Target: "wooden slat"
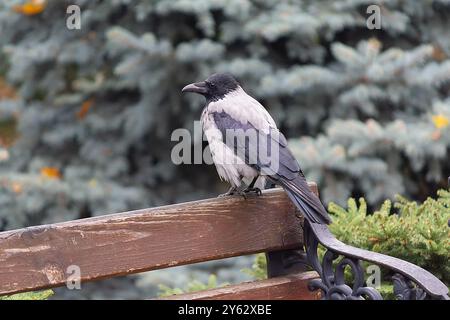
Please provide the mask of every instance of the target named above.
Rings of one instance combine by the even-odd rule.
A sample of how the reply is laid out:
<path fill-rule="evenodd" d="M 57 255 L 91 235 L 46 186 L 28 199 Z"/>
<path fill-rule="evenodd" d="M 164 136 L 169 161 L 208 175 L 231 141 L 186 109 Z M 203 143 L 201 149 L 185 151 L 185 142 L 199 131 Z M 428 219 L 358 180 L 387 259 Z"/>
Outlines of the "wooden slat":
<path fill-rule="evenodd" d="M 67 268 L 72 265 L 80 266 L 82 281 L 87 281 L 192 263 L 286 248 L 295 248 L 302 245 L 302 235 L 300 215 L 281 189 L 266 190 L 261 197 L 251 197 L 246 200 L 239 196 L 212 199 L 96 217 L 49 225 L 45 225 L 10 231 L 0 233 L 0 295 L 64 285 L 67 277 Z"/>
<path fill-rule="evenodd" d="M 249 282 L 228 286 L 221 288 L 207 290 L 191 293 L 169 296 L 161 299 L 176 300 L 315 300 L 320 298 L 320 291 L 309 291 L 307 286 L 309 281 L 318 277 L 317 272 L 306 272 L 304 273 L 273 278 L 264 280 Z"/>

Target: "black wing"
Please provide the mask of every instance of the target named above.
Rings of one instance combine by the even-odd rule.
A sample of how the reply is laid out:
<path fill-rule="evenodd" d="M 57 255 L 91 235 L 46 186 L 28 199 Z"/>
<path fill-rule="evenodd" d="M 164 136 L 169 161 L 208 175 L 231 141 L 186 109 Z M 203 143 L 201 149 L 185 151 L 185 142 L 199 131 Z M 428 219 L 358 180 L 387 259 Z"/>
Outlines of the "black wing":
<path fill-rule="evenodd" d="M 275 182 L 281 185 L 287 190 L 289 195 L 296 205 L 300 207 L 310 221 L 318 223 L 328 223 L 330 219 L 318 197 L 311 191 L 301 170 L 297 161 L 287 146 L 287 142 L 283 134 L 277 128 L 272 128 L 269 133 L 265 133 L 255 128 L 252 124 L 248 123 L 244 124 L 235 119 L 225 112 L 214 112 L 213 116 L 216 126 L 221 131 L 224 143 L 239 157 L 248 165 L 254 168 L 259 172 L 270 177 Z"/>
<path fill-rule="evenodd" d="M 274 127 L 268 135 L 258 130 L 249 123 L 243 124 L 233 118 L 226 112 L 214 112 L 213 117 L 217 128 L 221 131 L 224 143 L 234 151 L 245 163 L 259 171 L 275 178 L 278 176 L 290 180 L 295 179 L 299 174 L 303 175 L 296 160 L 287 146 L 287 142 L 284 136 Z"/>

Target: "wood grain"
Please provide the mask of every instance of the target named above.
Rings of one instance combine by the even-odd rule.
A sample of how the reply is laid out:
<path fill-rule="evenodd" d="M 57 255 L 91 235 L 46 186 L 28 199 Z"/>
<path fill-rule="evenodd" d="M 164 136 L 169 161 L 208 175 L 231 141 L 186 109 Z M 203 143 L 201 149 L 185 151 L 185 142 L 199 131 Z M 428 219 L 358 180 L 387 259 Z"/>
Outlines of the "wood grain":
<path fill-rule="evenodd" d="M 309 291 L 307 286 L 309 281 L 318 277 L 317 272 L 304 272 L 304 273 L 278 277 L 264 280 L 249 282 L 245 282 L 240 284 L 227 286 L 225 287 L 184 294 L 174 295 L 160 299 L 175 300 L 315 300 L 320 299 L 320 291 Z"/>
<path fill-rule="evenodd" d="M 302 242 L 301 216 L 281 189 L 266 190 L 262 196 L 244 199 L 239 196 L 198 201 L 102 216 L 49 225 L 45 225 L 4 232 L 0 233 L 0 295 L 64 285 L 68 276 L 67 268 L 72 265 L 80 266 L 82 282 L 174 266 L 261 252 L 300 247 Z"/>

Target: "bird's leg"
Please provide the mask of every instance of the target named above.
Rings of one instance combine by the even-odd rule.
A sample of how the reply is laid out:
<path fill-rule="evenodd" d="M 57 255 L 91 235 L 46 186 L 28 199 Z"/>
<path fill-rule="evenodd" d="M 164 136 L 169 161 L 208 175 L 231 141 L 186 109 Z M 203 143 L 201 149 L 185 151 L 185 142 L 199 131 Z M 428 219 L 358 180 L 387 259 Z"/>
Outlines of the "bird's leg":
<path fill-rule="evenodd" d="M 255 193 L 257 195 L 261 195 L 262 193 L 262 191 L 258 188 L 257 187 L 255 188 L 254 186 L 258 178 L 258 176 L 257 175 L 243 192 L 244 194 L 251 193 Z"/>
<path fill-rule="evenodd" d="M 247 188 L 248 189 L 252 189 L 254 186 L 258 178 L 258 176 L 256 176 L 252 181 Z"/>
<path fill-rule="evenodd" d="M 238 188 L 234 186 L 232 186 L 226 193 L 222 194 L 221 194 L 217 197 L 224 197 L 233 195 L 237 193 L 238 192 Z"/>

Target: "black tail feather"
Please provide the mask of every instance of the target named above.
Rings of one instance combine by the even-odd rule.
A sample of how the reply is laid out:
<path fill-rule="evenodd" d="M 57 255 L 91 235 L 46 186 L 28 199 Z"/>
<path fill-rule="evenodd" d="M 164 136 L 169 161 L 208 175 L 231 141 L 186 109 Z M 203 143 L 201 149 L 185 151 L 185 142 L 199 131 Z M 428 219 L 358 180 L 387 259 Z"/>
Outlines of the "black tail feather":
<path fill-rule="evenodd" d="M 311 191 L 304 178 L 299 176 L 300 177 L 291 181 L 289 180 L 284 180 L 279 181 L 287 193 L 290 198 L 293 202 L 304 214 L 306 219 L 311 222 L 316 223 L 323 224 L 327 224 L 331 223 L 331 219 L 321 202 L 319 198 Z"/>

